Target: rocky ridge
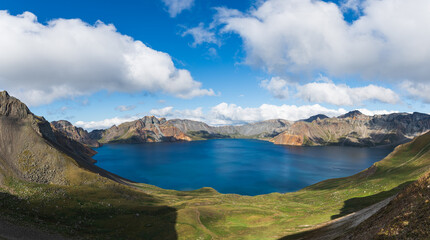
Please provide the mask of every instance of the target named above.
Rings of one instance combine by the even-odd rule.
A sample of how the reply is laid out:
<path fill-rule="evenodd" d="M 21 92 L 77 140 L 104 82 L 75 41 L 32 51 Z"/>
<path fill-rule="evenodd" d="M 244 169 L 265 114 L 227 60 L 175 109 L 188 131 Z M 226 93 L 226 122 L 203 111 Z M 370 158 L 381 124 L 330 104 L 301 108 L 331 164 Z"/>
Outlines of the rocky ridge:
<path fill-rule="evenodd" d="M 409 141 L 414 137 L 422 134 L 430 130 L 430 115 L 418 113 L 409 114 L 405 113 L 398 113 L 383 115 L 367 116 L 358 111 L 353 111 L 336 118 L 315 119 L 311 122 L 299 121 L 291 125 L 289 129 L 270 140 L 272 142 L 276 144 L 289 145 L 336 145 L 361 146 L 395 145 Z"/>
<path fill-rule="evenodd" d="M 130 122 L 124 123 L 118 126 L 114 126 L 104 131 L 101 131 L 98 133 L 99 137 L 98 141 L 101 143 L 132 143 L 155 142 L 165 142 L 188 141 L 192 139 L 179 129 L 174 126 L 168 122 L 165 118 L 157 118 L 153 116 L 146 117 Z"/>
<path fill-rule="evenodd" d="M 82 128 L 78 127 L 76 127 L 69 122 L 64 120 L 59 120 L 61 121 L 55 121 L 51 122 L 51 128 L 55 131 L 59 132 L 74 140 L 91 147 L 99 147 L 100 143 L 97 141 L 95 136 L 90 134 L 90 133 Z"/>

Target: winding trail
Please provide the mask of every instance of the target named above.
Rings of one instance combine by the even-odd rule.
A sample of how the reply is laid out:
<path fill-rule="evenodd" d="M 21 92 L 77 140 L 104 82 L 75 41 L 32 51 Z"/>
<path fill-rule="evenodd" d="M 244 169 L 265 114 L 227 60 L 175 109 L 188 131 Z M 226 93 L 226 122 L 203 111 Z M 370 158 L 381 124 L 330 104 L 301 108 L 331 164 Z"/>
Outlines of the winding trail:
<path fill-rule="evenodd" d="M 212 238 L 213 239 L 219 239 L 218 236 L 208 229 L 206 227 L 201 221 L 200 218 L 200 213 L 198 209 L 196 207 L 195 209 L 196 215 L 196 219 L 198 223 L 206 233 L 210 235 Z"/>
<path fill-rule="evenodd" d="M 350 214 L 340 218 L 332 220 L 331 221 L 314 226 L 304 231 L 302 236 L 293 239 L 299 240 L 330 240 L 335 239 L 347 232 L 349 230 L 357 226 L 364 221 L 373 215 L 388 204 L 397 195 L 395 195 L 382 201 L 361 210 Z M 293 238 L 286 237 L 280 239 L 291 239 Z"/>

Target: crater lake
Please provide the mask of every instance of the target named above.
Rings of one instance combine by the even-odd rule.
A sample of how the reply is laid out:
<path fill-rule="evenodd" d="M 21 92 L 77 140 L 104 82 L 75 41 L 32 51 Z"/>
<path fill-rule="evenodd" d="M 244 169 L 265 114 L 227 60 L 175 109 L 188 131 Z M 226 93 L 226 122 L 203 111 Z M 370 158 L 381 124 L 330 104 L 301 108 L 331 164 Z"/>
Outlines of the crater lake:
<path fill-rule="evenodd" d="M 256 195 L 277 192 L 283 193 L 295 191 L 310 185 L 326 179 L 350 176 L 369 167 L 375 162 L 381 160 L 392 151 L 393 147 L 360 148 L 356 147 L 331 146 L 315 147 L 296 147 L 277 145 L 264 141 L 248 139 L 213 139 L 215 140 L 170 143 L 118 144 L 109 144 L 95 149 L 98 153 L 94 157 L 100 167 L 133 181 L 150 184 L 166 189 L 185 190 L 193 190 L 205 187 L 211 187 L 222 193 L 231 193 L 247 195 Z"/>

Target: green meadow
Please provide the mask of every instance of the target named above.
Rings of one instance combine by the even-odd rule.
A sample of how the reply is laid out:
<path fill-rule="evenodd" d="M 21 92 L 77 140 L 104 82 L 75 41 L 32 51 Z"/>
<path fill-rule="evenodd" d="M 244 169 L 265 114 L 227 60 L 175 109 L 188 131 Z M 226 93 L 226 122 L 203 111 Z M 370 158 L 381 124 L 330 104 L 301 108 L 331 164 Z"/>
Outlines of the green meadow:
<path fill-rule="evenodd" d="M 7 177 L 4 181 L 4 186 L 0 188 L 0 210 L 3 217 L 13 221 L 35 225 L 50 231 L 59 232 L 67 236 L 77 236 L 87 239 L 277 239 L 309 229 L 316 225 L 357 211 L 394 195 L 407 185 L 430 169 L 430 134 L 425 134 L 406 144 L 397 147 L 389 156 L 358 174 L 344 178 L 326 180 L 295 192 L 283 194 L 275 193 L 251 197 L 232 194 L 221 194 L 210 188 L 204 188 L 193 191 L 178 191 L 162 189 L 152 185 L 131 183 L 128 187 L 90 173 L 80 174 L 78 184 L 64 186 L 49 184 L 34 184 Z"/>

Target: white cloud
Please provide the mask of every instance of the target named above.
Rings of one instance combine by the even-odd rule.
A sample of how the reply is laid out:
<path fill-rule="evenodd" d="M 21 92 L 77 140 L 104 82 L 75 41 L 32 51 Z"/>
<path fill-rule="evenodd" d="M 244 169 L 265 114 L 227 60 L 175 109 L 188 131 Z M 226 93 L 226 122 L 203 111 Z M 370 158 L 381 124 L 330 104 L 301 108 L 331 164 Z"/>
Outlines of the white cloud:
<path fill-rule="evenodd" d="M 365 101 L 376 101 L 393 104 L 398 103 L 400 98 L 395 92 L 390 89 L 371 84 L 363 87 L 358 87 L 352 88 L 344 84 L 336 84 L 326 77 L 320 76 L 316 81 L 302 85 L 294 82 L 290 82 L 279 77 L 274 77 L 269 80 L 263 80 L 260 84 L 260 86 L 268 90 L 274 98 L 282 99 L 286 99 L 290 96 L 289 88 L 296 91 L 295 97 L 297 97 L 309 102 L 318 103 L 326 103 L 341 106 L 361 105 Z"/>
<path fill-rule="evenodd" d="M 120 125 L 121 123 L 133 121 L 139 119 L 139 117 L 135 116 L 131 116 L 133 117 L 116 117 L 99 121 L 91 121 L 87 122 L 83 121 L 77 121 L 74 125 L 78 127 L 82 127 L 82 128 L 91 130 L 92 129 L 104 129 L 112 127 L 114 125 Z"/>
<path fill-rule="evenodd" d="M 353 23 L 349 23 L 344 20 L 341 7 L 331 2 L 326 2 L 319 0 L 269 0 L 245 13 L 222 8 L 218 8 L 217 22 L 224 24 L 223 31 L 238 33 L 243 40 L 246 53 L 246 63 L 253 66 L 262 67 L 272 73 L 285 73 L 302 76 L 309 73 L 327 72 L 329 76 L 343 77 L 353 75 L 359 75 L 364 78 L 375 79 L 386 79 L 399 82 L 408 79 L 414 82 L 426 82 L 430 77 L 430 69 L 427 65 L 430 61 L 430 13 L 430 0 L 368 0 L 363 2 L 360 9 L 363 14 Z M 344 7 L 357 7 L 356 1 L 346 1 Z"/>
<path fill-rule="evenodd" d="M 285 80 L 279 77 L 273 77 L 269 80 L 263 80 L 260 84 L 261 87 L 266 89 L 276 98 L 283 99 L 287 99 L 289 95 L 288 86 L 288 82 Z"/>
<path fill-rule="evenodd" d="M 170 56 L 166 53 L 153 50 L 141 42 L 119 33 L 113 25 L 103 23 L 99 21 L 94 25 L 90 25 L 78 19 L 57 19 L 49 21 L 46 25 L 39 23 L 35 15 L 29 12 L 14 16 L 5 11 L 0 11 L 0 85 L 30 105 L 38 105 L 48 103 L 61 98 L 70 98 L 95 92 L 101 90 L 124 92 L 161 92 L 182 98 L 189 98 L 206 95 L 215 95 L 212 89 L 201 89 L 201 83 L 194 80 L 189 71 L 176 68 Z"/>
<path fill-rule="evenodd" d="M 173 118 L 177 118 L 188 119 L 192 120 L 201 121 L 204 119 L 203 108 L 199 107 L 195 109 L 176 110 L 171 106 L 159 109 L 151 109 L 150 114 L 158 117 Z"/>
<path fill-rule="evenodd" d="M 204 27 L 204 23 L 200 23 L 197 27 L 187 29 L 187 30 L 182 33 L 182 37 L 189 35 L 193 36 L 194 41 L 192 44 L 193 48 L 204 43 L 208 43 L 219 44 L 219 42 L 217 38 L 216 37 L 215 33 Z"/>
<path fill-rule="evenodd" d="M 390 89 L 371 84 L 367 86 L 352 88 L 344 84 L 337 85 L 327 78 L 321 77 L 319 81 L 297 86 L 297 97 L 298 97 L 310 102 L 323 103 L 327 103 L 340 106 L 344 106 L 361 105 L 365 101 L 370 100 L 393 104 L 399 102 L 399 96 L 395 92 Z"/>
<path fill-rule="evenodd" d="M 360 0 L 345 0 L 341 1 L 340 7 L 342 11 L 346 11 L 351 10 L 355 12 L 359 12 L 359 11 L 361 7 L 362 1 Z"/>
<path fill-rule="evenodd" d="M 330 109 L 320 106 L 319 104 L 298 106 L 294 105 L 284 105 L 278 106 L 276 105 L 264 104 L 256 108 L 244 108 L 235 104 L 222 103 L 213 107 L 210 112 L 208 121 L 213 124 L 238 124 L 274 119 L 284 119 L 294 121 L 306 118 L 318 114 L 324 114 L 328 116 L 335 116 L 343 114 L 347 112 L 344 108 L 334 109 Z"/>
<path fill-rule="evenodd" d="M 134 105 L 127 105 L 129 106 L 124 105 L 120 105 L 116 107 L 115 110 L 117 111 L 124 112 L 133 110 L 137 107 Z"/>
<path fill-rule="evenodd" d="M 403 89 L 413 98 L 419 98 L 423 99 L 424 102 L 429 103 L 430 103 L 430 83 L 416 83 L 409 81 L 405 81 L 400 85 L 402 89 Z"/>
<path fill-rule="evenodd" d="M 381 110 L 377 110 L 373 111 L 366 109 L 365 109 L 359 108 L 361 109 L 357 109 L 357 110 L 366 115 L 372 116 L 375 115 L 383 115 L 395 113 L 397 113 L 400 111 L 395 111 Z"/>
<path fill-rule="evenodd" d="M 194 4 L 194 0 L 162 0 L 163 3 L 167 6 L 168 10 L 169 13 L 171 17 L 175 17 L 179 14 L 184 10 L 190 9 L 193 5 Z"/>
<path fill-rule="evenodd" d="M 173 115 L 172 110 L 173 112 L 173 107 L 171 106 L 167 106 L 169 107 L 165 107 L 160 109 L 152 109 L 150 112 L 150 114 L 155 116 L 162 117 L 168 117 Z"/>

